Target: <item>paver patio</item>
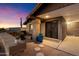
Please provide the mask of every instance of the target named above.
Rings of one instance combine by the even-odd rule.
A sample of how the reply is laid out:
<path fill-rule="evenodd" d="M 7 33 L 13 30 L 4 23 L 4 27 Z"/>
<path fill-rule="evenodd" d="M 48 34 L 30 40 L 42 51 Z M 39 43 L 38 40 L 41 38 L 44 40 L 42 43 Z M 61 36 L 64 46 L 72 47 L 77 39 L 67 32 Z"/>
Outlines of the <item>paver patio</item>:
<path fill-rule="evenodd" d="M 18 53 L 18 56 L 36 56 L 36 54 L 38 54 L 40 56 L 41 56 L 42 53 L 45 57 L 46 56 L 70 56 L 72 55 L 63 51 L 58 50 L 56 49 L 43 44 L 42 45 L 44 46 L 40 47 L 42 46 L 38 46 L 40 45 L 32 42 L 31 43 L 27 43 L 27 47 L 24 52 L 20 53 Z M 36 51 L 35 50 L 36 47 L 40 48 L 40 50 Z M 37 53 L 41 53 L 41 54 L 40 54 Z"/>

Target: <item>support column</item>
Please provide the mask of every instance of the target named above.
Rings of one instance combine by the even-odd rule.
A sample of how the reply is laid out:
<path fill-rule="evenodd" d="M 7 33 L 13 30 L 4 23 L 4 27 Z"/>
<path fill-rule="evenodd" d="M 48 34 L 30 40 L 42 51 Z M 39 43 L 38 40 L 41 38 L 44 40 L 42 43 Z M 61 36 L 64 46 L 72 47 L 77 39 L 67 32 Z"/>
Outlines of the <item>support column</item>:
<path fill-rule="evenodd" d="M 62 40 L 62 22 L 60 21 L 58 21 L 58 39 Z"/>
<path fill-rule="evenodd" d="M 38 35 L 40 33 L 41 29 L 41 20 L 40 19 L 36 19 L 36 35 Z"/>

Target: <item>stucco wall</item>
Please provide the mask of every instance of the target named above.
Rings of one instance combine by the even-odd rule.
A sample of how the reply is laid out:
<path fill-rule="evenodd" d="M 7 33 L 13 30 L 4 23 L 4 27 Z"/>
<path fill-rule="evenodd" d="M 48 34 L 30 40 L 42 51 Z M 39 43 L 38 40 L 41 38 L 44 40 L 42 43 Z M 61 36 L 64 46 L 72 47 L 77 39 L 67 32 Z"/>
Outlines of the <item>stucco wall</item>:
<path fill-rule="evenodd" d="M 36 39 L 36 28 L 37 24 L 36 26 L 36 20 L 35 20 L 30 23 L 33 27 L 32 32 L 32 38 L 35 39 Z"/>
<path fill-rule="evenodd" d="M 39 19 L 35 19 L 37 20 L 34 20 L 31 22 L 27 24 L 27 30 L 25 30 L 32 34 L 32 38 L 35 39 L 36 39 L 36 37 L 40 31 L 40 23 Z M 32 30 L 30 27 L 29 29 L 30 23 L 32 26 Z"/>
<path fill-rule="evenodd" d="M 68 23 L 67 29 L 67 33 L 68 35 L 79 36 L 79 22 L 73 22 L 69 24 Z"/>
<path fill-rule="evenodd" d="M 43 35 L 44 37 L 45 35 L 45 23 L 41 23 L 41 32 Z"/>
<path fill-rule="evenodd" d="M 58 21 L 58 39 L 62 39 L 62 26 L 61 21 Z"/>
<path fill-rule="evenodd" d="M 67 23 L 66 22 L 67 26 L 67 35 L 69 35 L 73 36 L 71 35 L 75 36 L 79 36 L 79 14 L 73 14 L 75 15 L 65 16 L 63 17 L 66 19 Z"/>

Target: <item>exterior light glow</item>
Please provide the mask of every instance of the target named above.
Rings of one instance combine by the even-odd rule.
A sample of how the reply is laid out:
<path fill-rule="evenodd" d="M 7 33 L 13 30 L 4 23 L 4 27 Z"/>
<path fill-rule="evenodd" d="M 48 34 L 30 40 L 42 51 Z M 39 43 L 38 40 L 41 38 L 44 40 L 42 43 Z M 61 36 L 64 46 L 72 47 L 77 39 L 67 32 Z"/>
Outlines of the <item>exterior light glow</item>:
<path fill-rule="evenodd" d="M 45 15 L 45 18 L 49 18 L 48 14 L 46 17 Z"/>
<path fill-rule="evenodd" d="M 67 22 L 67 24 L 70 24 L 72 22 Z"/>
<path fill-rule="evenodd" d="M 33 29 L 33 25 L 31 23 L 31 31 Z"/>

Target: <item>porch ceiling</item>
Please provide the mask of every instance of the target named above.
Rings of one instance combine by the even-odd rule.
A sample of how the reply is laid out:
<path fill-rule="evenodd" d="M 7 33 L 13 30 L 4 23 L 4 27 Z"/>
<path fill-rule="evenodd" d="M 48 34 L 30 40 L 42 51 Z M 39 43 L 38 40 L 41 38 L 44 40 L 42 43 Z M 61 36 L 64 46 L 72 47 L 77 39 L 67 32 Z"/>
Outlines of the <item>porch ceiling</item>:
<path fill-rule="evenodd" d="M 52 18 L 60 16 L 63 16 L 66 20 L 67 21 L 74 21 L 79 22 L 79 4 L 75 4 L 68 6 L 54 11 L 53 11 L 40 15 L 38 15 L 38 17 L 46 19 L 46 18 L 44 17 L 49 16 L 48 18 Z"/>

